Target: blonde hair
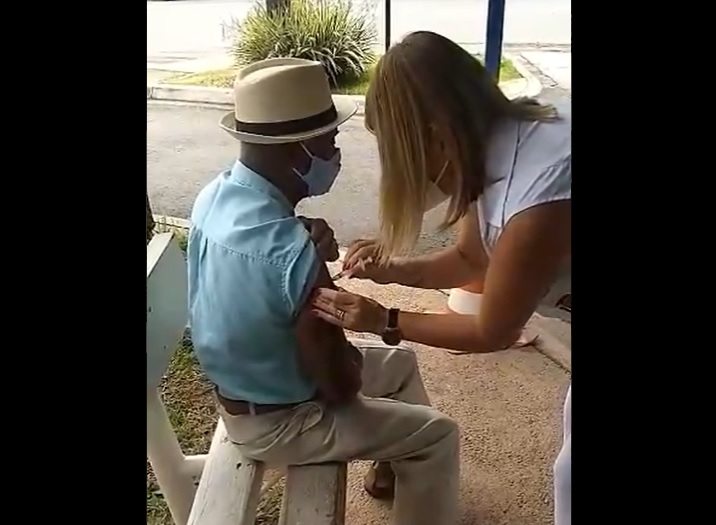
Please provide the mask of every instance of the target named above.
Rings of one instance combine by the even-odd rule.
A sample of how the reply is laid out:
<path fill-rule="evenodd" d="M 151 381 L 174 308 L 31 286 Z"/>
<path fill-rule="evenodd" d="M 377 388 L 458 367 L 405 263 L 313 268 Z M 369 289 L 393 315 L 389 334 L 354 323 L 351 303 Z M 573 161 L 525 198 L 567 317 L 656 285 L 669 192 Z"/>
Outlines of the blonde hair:
<path fill-rule="evenodd" d="M 420 31 L 410 34 L 392 47 L 378 62 L 366 96 L 365 122 L 367 129 L 376 135 L 382 172 L 380 186 L 380 233 L 382 262 L 413 247 L 421 231 L 427 190 L 438 174 L 435 169 L 446 162 L 454 174 L 448 209 L 440 229 L 450 228 L 466 214 L 470 205 L 483 193 L 485 177 L 485 160 L 489 135 L 495 123 L 506 117 L 529 121 L 547 121 L 559 118 L 555 108 L 528 98 L 520 98 L 510 101 L 502 92 L 495 81 L 478 60 L 449 39 L 432 32 Z"/>

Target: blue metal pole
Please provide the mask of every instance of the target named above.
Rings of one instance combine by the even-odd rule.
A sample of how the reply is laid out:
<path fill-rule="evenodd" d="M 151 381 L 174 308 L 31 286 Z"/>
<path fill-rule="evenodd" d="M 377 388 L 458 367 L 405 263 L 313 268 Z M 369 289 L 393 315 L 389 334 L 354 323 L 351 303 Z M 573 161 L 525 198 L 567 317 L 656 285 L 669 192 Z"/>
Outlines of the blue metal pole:
<path fill-rule="evenodd" d="M 488 71 L 494 75 L 495 79 L 499 81 L 499 76 L 503 38 L 504 16 L 505 0 L 489 0 L 488 9 L 486 35 L 485 64 Z"/>

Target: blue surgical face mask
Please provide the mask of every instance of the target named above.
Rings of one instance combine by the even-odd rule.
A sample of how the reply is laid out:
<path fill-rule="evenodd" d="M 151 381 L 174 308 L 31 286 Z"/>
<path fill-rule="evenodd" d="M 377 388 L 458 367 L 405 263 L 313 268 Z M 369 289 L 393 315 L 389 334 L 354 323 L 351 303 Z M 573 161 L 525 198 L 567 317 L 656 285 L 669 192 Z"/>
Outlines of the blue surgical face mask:
<path fill-rule="evenodd" d="M 330 160 L 326 160 L 314 155 L 301 142 L 302 147 L 311 160 L 308 171 L 302 175 L 298 170 L 294 168 L 294 172 L 304 180 L 308 187 L 308 196 L 317 196 L 326 194 L 331 188 L 340 170 L 341 153 L 339 148 Z"/>

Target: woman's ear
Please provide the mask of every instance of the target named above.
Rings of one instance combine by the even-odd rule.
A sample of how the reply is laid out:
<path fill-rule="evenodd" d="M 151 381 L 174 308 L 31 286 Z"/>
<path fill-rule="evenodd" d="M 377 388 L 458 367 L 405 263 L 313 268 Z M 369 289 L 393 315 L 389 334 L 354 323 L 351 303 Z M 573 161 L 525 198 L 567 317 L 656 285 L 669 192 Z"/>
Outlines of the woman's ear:
<path fill-rule="evenodd" d="M 461 185 L 461 179 L 462 175 L 460 172 L 462 168 L 460 157 L 460 148 L 455 136 L 451 130 L 447 130 L 440 140 L 440 146 L 442 159 L 446 164 L 445 171 L 442 177 L 441 189 L 445 192 L 451 195 L 457 194 Z"/>
<path fill-rule="evenodd" d="M 429 159 L 431 164 L 430 169 L 433 170 L 436 166 L 440 168 L 444 162 L 445 154 L 445 145 L 444 135 L 438 125 L 432 122 L 429 129 L 429 148 L 428 146 Z"/>
<path fill-rule="evenodd" d="M 440 162 L 434 161 L 441 169 L 447 159 L 452 164 L 456 158 L 457 150 L 456 144 L 453 133 L 449 126 L 441 126 L 434 123 L 431 127 L 431 155 Z"/>
<path fill-rule="evenodd" d="M 437 122 L 432 123 L 430 128 L 431 136 L 431 142 L 435 151 L 435 153 L 445 158 L 448 158 L 453 150 L 454 140 L 452 129 L 448 123 Z"/>

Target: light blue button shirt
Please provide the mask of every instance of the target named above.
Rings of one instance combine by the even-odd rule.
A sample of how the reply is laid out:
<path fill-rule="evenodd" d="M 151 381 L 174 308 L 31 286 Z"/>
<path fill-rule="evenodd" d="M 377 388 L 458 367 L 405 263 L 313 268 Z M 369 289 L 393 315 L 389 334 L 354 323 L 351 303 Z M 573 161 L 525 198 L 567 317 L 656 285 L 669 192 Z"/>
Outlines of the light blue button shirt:
<path fill-rule="evenodd" d="M 196 355 L 208 379 L 218 386 L 219 392 L 227 398 L 263 404 L 288 404 L 312 398 L 317 388 L 300 371 L 297 359 L 297 343 L 295 335 L 295 319 L 315 281 L 319 265 L 317 253 L 306 229 L 295 216 L 292 206 L 277 188 L 237 161 L 231 169 L 222 173 L 201 191 L 194 204 L 187 252 L 189 283 L 190 328 Z"/>

